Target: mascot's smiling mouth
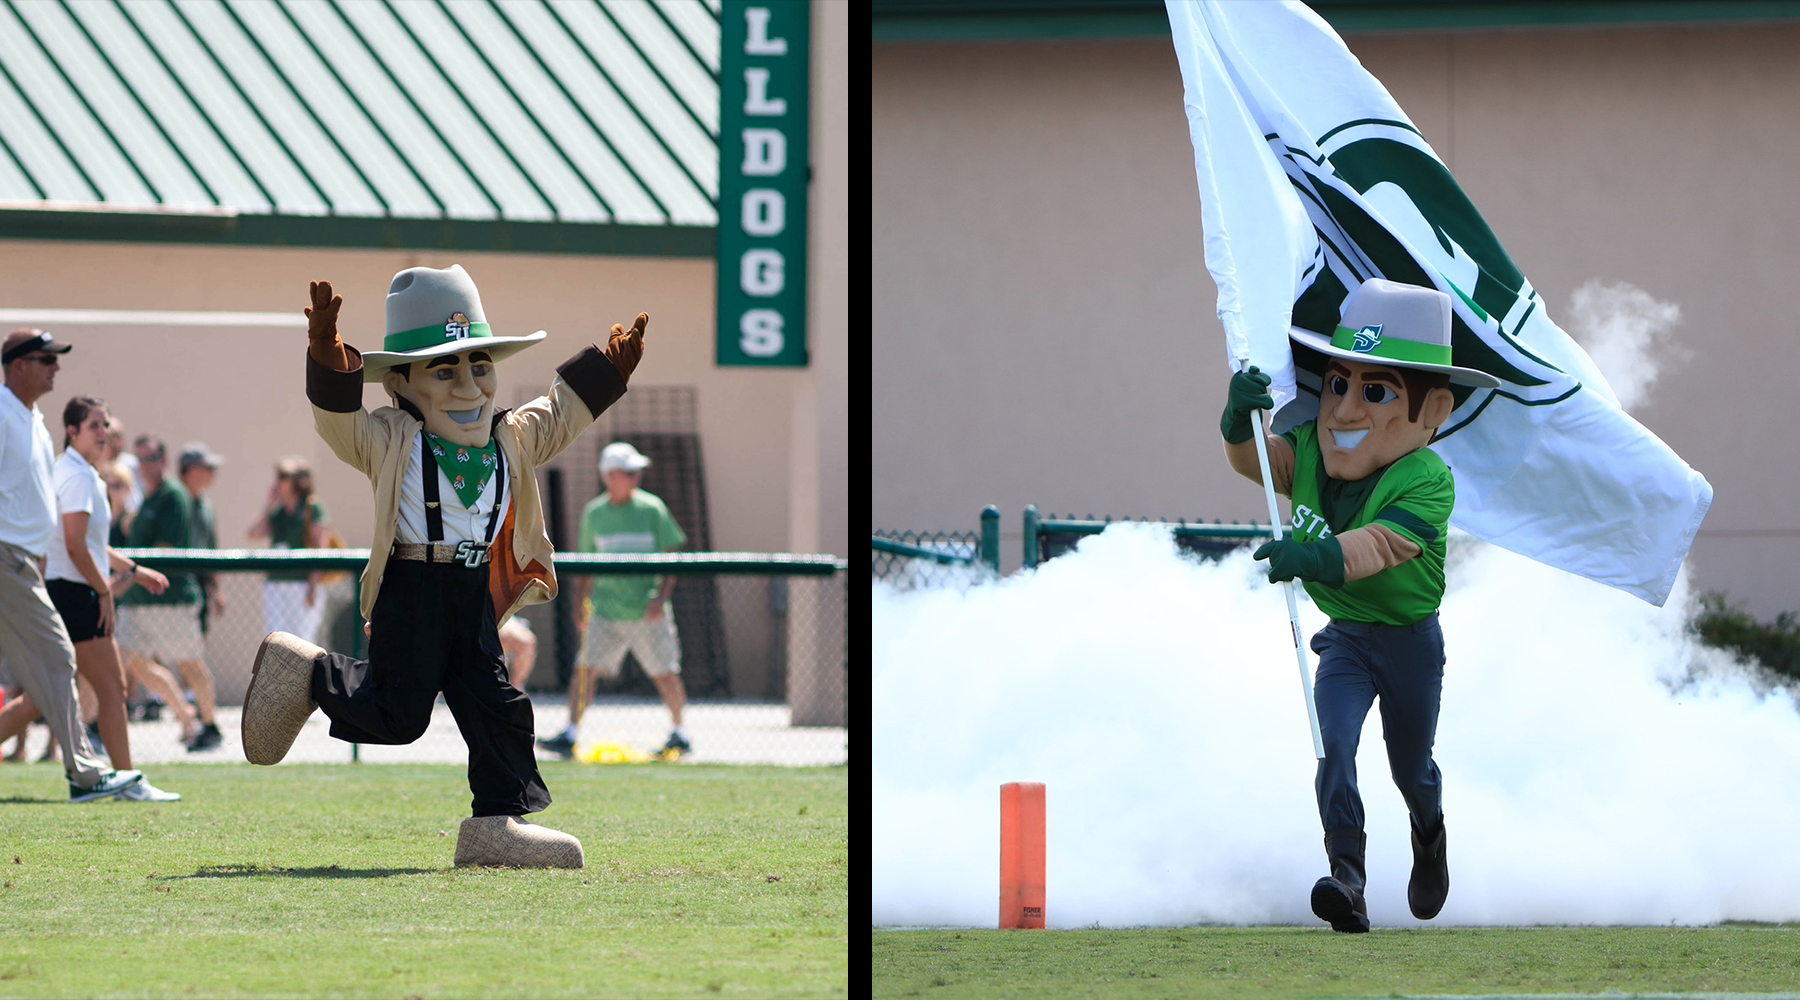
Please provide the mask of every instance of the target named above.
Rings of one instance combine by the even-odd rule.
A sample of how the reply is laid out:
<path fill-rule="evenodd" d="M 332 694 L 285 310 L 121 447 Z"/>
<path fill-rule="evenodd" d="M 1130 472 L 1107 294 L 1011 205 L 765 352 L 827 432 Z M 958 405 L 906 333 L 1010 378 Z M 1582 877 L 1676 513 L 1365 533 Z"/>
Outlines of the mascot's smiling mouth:
<path fill-rule="evenodd" d="M 1349 450 L 1355 449 L 1368 435 L 1369 429 L 1344 431 L 1336 430 L 1330 431 L 1337 447 Z"/>
<path fill-rule="evenodd" d="M 483 411 L 484 407 L 477 407 L 469 410 L 449 410 L 443 411 L 456 423 L 464 425 L 473 424 L 479 420 Z"/>

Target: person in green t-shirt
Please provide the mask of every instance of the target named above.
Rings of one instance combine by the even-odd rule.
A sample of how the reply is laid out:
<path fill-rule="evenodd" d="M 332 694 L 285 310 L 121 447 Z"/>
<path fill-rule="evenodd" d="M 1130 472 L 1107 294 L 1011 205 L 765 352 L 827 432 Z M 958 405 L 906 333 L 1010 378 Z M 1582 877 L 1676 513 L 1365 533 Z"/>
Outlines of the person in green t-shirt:
<path fill-rule="evenodd" d="M 578 623 L 584 639 L 569 692 L 570 718 L 562 734 L 538 740 L 540 745 L 565 757 L 572 756 L 581 719 L 598 676 L 617 677 L 627 651 L 635 654 L 644 671 L 651 677 L 672 717 L 672 731 L 661 752 L 671 757 L 692 751 L 682 719 L 685 697 L 680 676 L 679 643 L 668 598 L 676 579 L 671 575 L 581 575 L 574 578 Z M 581 514 L 577 552 L 669 552 L 685 546 L 686 537 L 660 498 L 638 487 L 643 469 L 651 462 L 628 443 L 616 442 L 603 449 L 599 468 L 608 491 L 588 503 Z"/>
<path fill-rule="evenodd" d="M 1374 278 L 1355 289 L 1332 338 L 1293 328 L 1297 366 L 1319 376 L 1318 417 L 1265 439 L 1274 490 L 1291 497 L 1293 516 L 1287 536 L 1261 545 L 1253 558 L 1269 560 L 1270 581 L 1298 580 L 1331 621 L 1310 642 L 1319 659 L 1314 691 L 1325 755 L 1318 765 L 1315 787 L 1331 874 L 1314 884 L 1311 909 L 1339 932 L 1367 932 L 1364 815 L 1354 763 L 1368 709 L 1379 698 L 1391 773 L 1410 812 L 1414 863 L 1408 889 L 1409 909 L 1421 921 L 1437 916 L 1449 886 L 1440 772 L 1432 757 L 1445 659 L 1437 613 L 1445 590 L 1445 538 L 1456 497 L 1452 472 L 1427 446 L 1456 406 L 1451 385 L 1494 388 L 1498 379 L 1451 363 L 1452 300 L 1441 291 Z M 1260 484 L 1262 475 L 1250 413 L 1273 407 L 1269 377 L 1252 367 L 1233 376 L 1221 428 L 1232 469 Z"/>
<path fill-rule="evenodd" d="M 313 492 L 312 469 L 304 456 L 286 456 L 276 464 L 276 475 L 263 516 L 247 532 L 252 540 L 268 539 L 270 548 L 292 550 L 320 547 L 328 517 L 326 508 Z M 266 572 L 263 593 L 265 630 L 289 632 L 309 642 L 315 642 L 322 623 L 325 601 L 319 573 L 300 570 L 273 570 Z"/>
<path fill-rule="evenodd" d="M 197 549 L 217 549 L 216 512 L 207 494 L 224 459 L 198 441 L 185 444 L 179 456 L 178 465 L 182 484 L 192 498 L 193 512 L 189 545 Z M 201 733 L 187 745 L 190 752 L 220 747 L 222 737 L 215 723 L 216 705 L 213 678 L 203 656 L 182 669 L 196 695 L 197 708 L 203 725 Z M 195 575 L 202 592 L 199 619 L 202 635 L 208 630 L 210 620 L 225 614 L 225 601 L 218 585 L 216 573 L 204 572 Z"/>
<path fill-rule="evenodd" d="M 121 599 L 116 640 L 135 675 L 146 675 L 152 660 L 177 670 L 195 694 L 199 728 L 182 735 L 190 752 L 218 747 L 223 737 L 216 724 L 216 707 L 211 677 L 204 660 L 204 640 L 199 617 L 204 593 L 200 583 L 193 573 L 170 572 L 168 588 L 159 596 L 135 586 Z M 195 506 L 193 496 L 181 480 L 165 477 L 166 448 L 159 439 L 140 438 L 137 454 L 145 485 L 145 499 L 129 531 L 132 548 L 195 548 Z M 188 466 L 188 455 L 184 452 L 182 465 Z"/>

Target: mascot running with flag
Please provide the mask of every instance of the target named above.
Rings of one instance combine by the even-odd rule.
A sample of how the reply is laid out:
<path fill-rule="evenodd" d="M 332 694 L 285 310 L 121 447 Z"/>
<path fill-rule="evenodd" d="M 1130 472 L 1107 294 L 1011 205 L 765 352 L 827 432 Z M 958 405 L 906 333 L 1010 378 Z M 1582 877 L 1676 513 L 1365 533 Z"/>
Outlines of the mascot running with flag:
<path fill-rule="evenodd" d="M 552 801 L 536 766 L 531 701 L 510 684 L 497 628 L 522 607 L 554 597 L 556 584 L 535 471 L 565 448 L 623 393 L 642 353 L 647 314 L 639 314 L 630 332 L 615 324 L 605 350 L 591 345 L 561 364 L 548 393 L 513 410 L 495 410 L 497 362 L 546 338 L 545 331 L 510 338 L 493 335 L 474 282 L 459 265 L 447 269 L 411 268 L 395 274 L 387 298 L 384 350 L 363 354 L 339 339 L 336 322 L 342 300 L 326 281 L 312 282 L 305 384 L 319 434 L 342 460 L 370 477 L 377 515 L 371 557 L 362 579 L 361 613 L 370 624 L 368 660 L 333 653 L 288 633 L 271 632 L 257 653 L 242 718 L 245 753 L 251 763 L 269 765 L 281 761 L 315 707 L 330 717 L 332 737 L 362 744 L 409 744 L 425 733 L 440 690 L 468 746 L 473 815 L 462 822 L 454 856 L 457 865 L 582 868 L 585 859 L 577 838 L 523 820 Z M 363 383 L 380 381 L 395 405 L 368 412 L 362 407 Z"/>
<path fill-rule="evenodd" d="M 1259 547 L 1254 558 L 1269 560 L 1271 581 L 1300 580 L 1331 623 L 1312 638 L 1311 647 L 1320 656 L 1315 693 L 1324 752 L 1315 783 L 1331 873 L 1312 888 L 1312 911 L 1341 932 L 1366 932 L 1364 807 L 1357 786 L 1356 755 L 1364 720 L 1378 695 L 1391 772 L 1411 815 L 1414 863 L 1407 891 L 1410 910 L 1421 921 L 1435 917 L 1446 899 L 1449 883 L 1439 770 L 1432 758 L 1445 659 L 1437 613 L 1445 591 L 1446 533 L 1455 501 L 1454 478 L 1443 460 L 1425 446 L 1452 413 L 1452 384 L 1493 388 L 1499 381 L 1484 373 L 1451 365 L 1451 301 L 1443 292 L 1373 278 L 1357 288 L 1332 339 L 1298 329 L 1289 333 L 1296 342 L 1325 356 L 1318 418 L 1266 439 L 1273 488 L 1292 499 L 1292 534 Z M 1235 471 L 1262 484 L 1250 411 L 1273 408 L 1269 378 L 1253 366 L 1232 377 L 1222 427 L 1228 460 Z"/>
<path fill-rule="evenodd" d="M 1445 656 L 1436 613 L 1444 592 L 1445 534 L 1452 525 L 1490 543 L 1662 605 L 1713 498 L 1708 482 L 1624 409 L 1591 358 L 1550 319 L 1545 305 L 1423 135 L 1326 22 L 1300 1 L 1167 0 L 1201 199 L 1206 259 L 1233 369 L 1223 429 L 1232 469 L 1291 496 L 1292 531 L 1258 548 L 1273 581 L 1300 581 L 1331 622 L 1311 642 L 1321 661 L 1312 693 L 1318 711 L 1316 790 L 1331 873 L 1312 888 L 1312 911 L 1341 932 L 1365 931 L 1363 806 L 1356 787 L 1355 754 L 1366 713 L 1379 698 L 1390 767 L 1411 814 L 1414 857 L 1408 904 L 1419 920 L 1437 916 L 1449 890 L 1439 770 L 1432 758 Z M 1290 588 L 1290 621 L 1303 681 L 1308 673 Z M 1270 410 L 1264 465 L 1255 428 Z"/>

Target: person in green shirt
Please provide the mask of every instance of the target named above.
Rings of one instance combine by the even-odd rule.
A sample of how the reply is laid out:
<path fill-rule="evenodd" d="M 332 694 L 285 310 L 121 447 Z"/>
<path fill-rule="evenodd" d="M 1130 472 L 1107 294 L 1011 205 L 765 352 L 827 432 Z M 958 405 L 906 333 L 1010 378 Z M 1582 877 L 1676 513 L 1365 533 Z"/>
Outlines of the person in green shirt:
<path fill-rule="evenodd" d="M 1408 889 L 1409 907 L 1416 918 L 1428 921 L 1441 911 L 1449 886 L 1440 772 L 1432 757 L 1445 659 L 1437 612 L 1444 594 L 1445 537 L 1455 500 L 1454 475 L 1427 445 L 1455 408 L 1451 384 L 1492 388 L 1500 384 L 1491 375 L 1451 364 L 1451 298 L 1437 290 L 1373 278 L 1352 293 L 1334 337 L 1292 328 L 1298 366 L 1320 375 L 1318 418 L 1266 439 L 1270 472 L 1276 491 L 1291 497 L 1293 516 L 1286 537 L 1260 545 L 1253 558 L 1269 560 L 1270 581 L 1298 580 L 1331 622 L 1310 641 L 1319 659 L 1314 691 L 1325 754 L 1317 769 L 1315 787 L 1331 874 L 1315 883 L 1310 900 L 1313 912 L 1339 932 L 1367 932 L 1364 815 L 1354 761 L 1368 709 L 1379 699 L 1391 774 L 1410 811 L 1414 862 Z M 1233 375 L 1221 427 L 1231 468 L 1262 484 L 1250 412 L 1273 407 L 1269 377 L 1252 367 Z"/>
<path fill-rule="evenodd" d="M 251 540 L 267 539 L 271 548 L 291 550 L 320 547 L 328 517 L 326 508 L 313 492 L 312 469 L 304 456 L 286 456 L 276 464 L 276 475 L 263 516 L 248 530 Z M 266 630 L 287 632 L 314 643 L 322 623 L 325 601 L 319 573 L 302 570 L 269 570 L 265 577 L 263 599 Z"/>
<path fill-rule="evenodd" d="M 204 641 L 199 619 L 202 586 L 192 573 L 170 572 L 168 587 L 158 596 L 136 585 L 119 601 L 118 644 L 136 676 L 145 675 L 152 660 L 177 669 L 196 694 L 199 729 L 183 734 L 189 750 L 203 750 L 218 746 L 222 736 L 217 728 L 211 678 L 204 661 Z M 194 545 L 194 500 L 186 487 L 177 479 L 165 477 L 166 447 L 159 439 L 142 438 L 136 453 L 145 483 L 145 501 L 131 524 L 130 547 L 190 548 Z"/>
<path fill-rule="evenodd" d="M 692 751 L 681 717 L 686 702 L 680 674 L 679 642 L 668 600 L 676 579 L 671 575 L 575 576 L 576 624 L 585 636 L 568 695 L 570 718 L 562 734 L 538 740 L 540 746 L 566 757 L 573 754 L 579 726 L 598 677 L 616 678 L 627 652 L 632 652 L 655 684 L 672 718 L 672 730 L 661 752 L 668 758 Z M 638 487 L 643 469 L 651 462 L 627 442 L 616 442 L 603 449 L 599 467 L 608 492 L 589 502 L 582 512 L 577 542 L 579 552 L 669 552 L 685 546 L 686 537 L 660 498 Z"/>
<path fill-rule="evenodd" d="M 184 445 L 178 460 L 181 481 L 194 503 L 189 546 L 198 549 L 217 549 L 216 510 L 207 494 L 224 459 L 209 450 L 204 443 L 195 441 Z M 198 711 L 203 725 L 201 733 L 187 745 L 189 751 L 209 750 L 221 745 L 222 737 L 215 723 L 216 699 L 211 672 L 203 657 L 184 669 L 184 674 L 195 693 Z M 199 612 L 200 627 L 203 635 L 208 631 L 210 619 L 224 615 L 225 602 L 215 574 L 209 572 L 195 574 L 202 593 Z"/>

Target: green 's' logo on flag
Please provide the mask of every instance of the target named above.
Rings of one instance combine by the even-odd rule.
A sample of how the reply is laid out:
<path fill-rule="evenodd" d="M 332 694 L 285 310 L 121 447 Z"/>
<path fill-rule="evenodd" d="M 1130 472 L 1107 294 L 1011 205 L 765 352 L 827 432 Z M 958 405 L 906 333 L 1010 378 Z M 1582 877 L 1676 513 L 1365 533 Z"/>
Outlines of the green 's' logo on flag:
<path fill-rule="evenodd" d="M 1365 327 L 1355 333 L 1352 351 L 1359 353 L 1369 353 L 1375 350 L 1380 344 L 1381 340 L 1380 336 L 1383 326 L 1379 324 Z"/>

